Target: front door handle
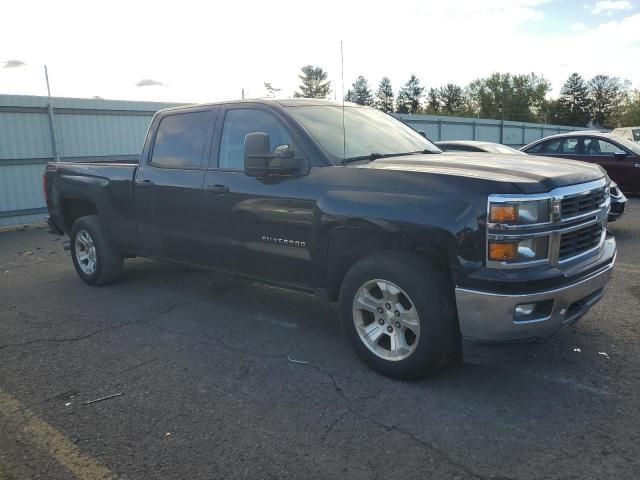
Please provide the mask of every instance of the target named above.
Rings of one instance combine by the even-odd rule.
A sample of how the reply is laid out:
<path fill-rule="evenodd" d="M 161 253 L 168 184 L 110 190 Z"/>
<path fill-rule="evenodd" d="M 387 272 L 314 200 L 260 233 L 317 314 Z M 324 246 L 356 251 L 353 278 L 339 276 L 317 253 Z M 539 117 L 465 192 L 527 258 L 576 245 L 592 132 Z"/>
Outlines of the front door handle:
<path fill-rule="evenodd" d="M 229 192 L 229 188 L 225 186 L 220 184 L 215 184 L 217 185 L 209 185 L 206 187 L 207 191 L 216 195 L 219 195 L 224 194 Z"/>
<path fill-rule="evenodd" d="M 146 179 L 144 180 L 138 180 L 136 181 L 136 185 L 140 187 L 150 187 L 154 186 L 154 182 L 150 180 Z"/>

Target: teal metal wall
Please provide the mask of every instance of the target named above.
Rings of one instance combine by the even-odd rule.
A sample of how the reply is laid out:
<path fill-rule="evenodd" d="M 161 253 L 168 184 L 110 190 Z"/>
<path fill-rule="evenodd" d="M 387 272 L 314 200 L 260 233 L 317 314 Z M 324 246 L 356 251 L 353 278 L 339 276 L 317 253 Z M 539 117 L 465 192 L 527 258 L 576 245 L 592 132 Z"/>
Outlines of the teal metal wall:
<path fill-rule="evenodd" d="M 399 118 L 416 130 L 425 132 L 426 136 L 432 141 L 451 140 L 477 140 L 501 143 L 516 148 L 523 146 L 533 141 L 550 135 L 583 129 L 578 127 L 519 122 L 472 118 L 426 115 L 394 114 Z"/>
<path fill-rule="evenodd" d="M 0 226 L 42 221 L 46 214 L 41 182 L 45 162 L 53 160 L 54 155 L 52 132 L 48 110 L 49 97 L 0 95 Z M 139 155 L 150 120 L 156 111 L 176 104 L 93 99 L 57 98 L 51 99 L 57 142 L 57 152 L 60 160 L 100 160 L 131 159 Z"/>

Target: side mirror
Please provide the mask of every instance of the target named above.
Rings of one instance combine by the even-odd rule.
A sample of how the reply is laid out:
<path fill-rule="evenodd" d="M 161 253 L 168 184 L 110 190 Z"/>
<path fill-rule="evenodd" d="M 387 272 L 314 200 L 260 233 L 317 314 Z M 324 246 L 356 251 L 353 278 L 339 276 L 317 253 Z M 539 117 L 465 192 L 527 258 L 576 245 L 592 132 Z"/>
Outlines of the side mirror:
<path fill-rule="evenodd" d="M 417 132 L 419 133 L 419 134 L 425 138 L 426 138 L 426 133 L 423 131 L 421 130 Z"/>
<path fill-rule="evenodd" d="M 625 151 L 619 150 L 617 151 L 615 151 L 613 155 L 614 157 L 615 158 L 619 160 L 623 159 L 627 157 L 627 153 Z"/>
<path fill-rule="evenodd" d="M 299 171 L 302 159 L 294 157 L 293 150 L 287 146 L 279 145 L 274 152 L 270 152 L 270 140 L 268 134 L 261 132 L 257 132 L 246 135 L 244 143 L 244 170 L 246 175 L 254 177 L 263 177 L 269 175 L 290 175 Z"/>

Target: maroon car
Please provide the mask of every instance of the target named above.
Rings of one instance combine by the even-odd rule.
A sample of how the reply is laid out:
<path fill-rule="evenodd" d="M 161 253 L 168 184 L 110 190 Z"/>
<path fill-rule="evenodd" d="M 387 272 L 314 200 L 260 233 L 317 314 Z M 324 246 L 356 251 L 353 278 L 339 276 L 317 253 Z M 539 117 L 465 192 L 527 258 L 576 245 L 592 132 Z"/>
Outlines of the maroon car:
<path fill-rule="evenodd" d="M 548 156 L 578 160 L 599 164 L 606 170 L 610 178 L 614 180 L 623 191 L 635 194 L 640 193 L 640 145 L 622 138 L 613 136 L 607 133 L 588 131 L 578 131 L 550 136 L 532 143 L 521 148 L 521 151 L 534 155 Z"/>

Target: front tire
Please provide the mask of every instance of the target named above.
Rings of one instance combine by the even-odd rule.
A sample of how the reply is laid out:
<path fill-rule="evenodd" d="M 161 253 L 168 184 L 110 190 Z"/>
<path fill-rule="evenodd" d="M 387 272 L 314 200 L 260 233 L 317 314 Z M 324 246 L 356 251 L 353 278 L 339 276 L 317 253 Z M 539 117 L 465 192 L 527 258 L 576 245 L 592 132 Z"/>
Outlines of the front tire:
<path fill-rule="evenodd" d="M 407 254 L 390 252 L 374 255 L 357 262 L 346 275 L 341 287 L 339 300 L 343 330 L 361 360 L 374 370 L 384 375 L 398 379 L 414 379 L 424 377 L 443 365 L 454 351 L 459 340 L 451 283 L 447 278 L 422 258 Z"/>
<path fill-rule="evenodd" d="M 71 255 L 76 270 L 81 279 L 86 283 L 93 286 L 105 285 L 114 281 L 120 276 L 123 266 L 123 256 L 110 245 L 99 222 L 98 216 L 94 215 L 79 218 L 73 224 L 70 234 Z"/>

